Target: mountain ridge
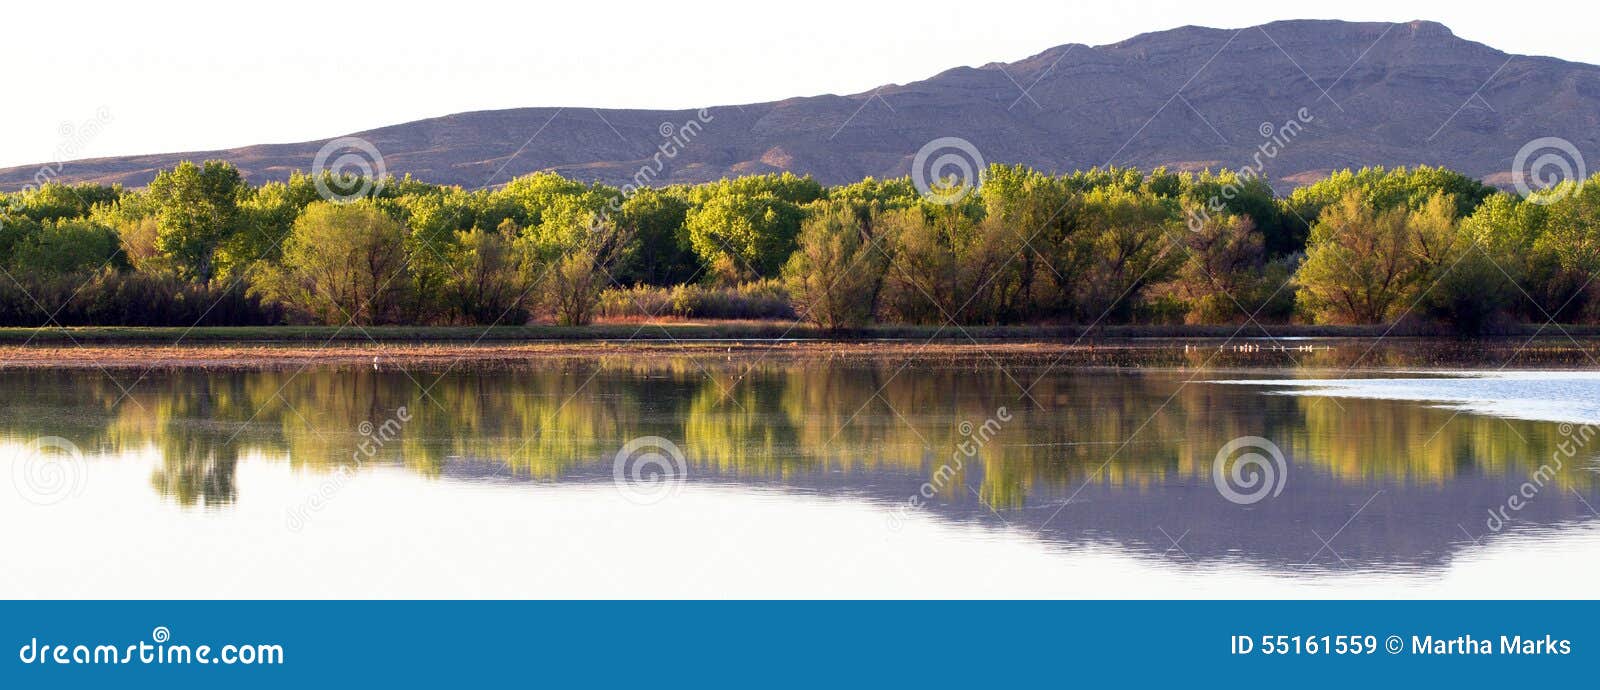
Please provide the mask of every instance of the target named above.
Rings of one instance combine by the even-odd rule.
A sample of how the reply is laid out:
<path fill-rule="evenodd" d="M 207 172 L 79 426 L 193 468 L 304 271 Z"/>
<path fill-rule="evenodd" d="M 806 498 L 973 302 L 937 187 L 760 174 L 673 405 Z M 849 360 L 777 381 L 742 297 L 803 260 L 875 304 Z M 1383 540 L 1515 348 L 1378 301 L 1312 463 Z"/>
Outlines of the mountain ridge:
<path fill-rule="evenodd" d="M 1438 22 L 1377 23 L 1330 20 L 1288 20 L 1239 29 L 1188 26 L 1142 34 L 1104 45 L 1060 44 L 1015 61 L 946 69 L 926 79 L 846 95 L 824 94 L 757 103 L 667 110 L 530 107 L 457 113 L 351 133 L 377 147 L 388 173 L 471 188 L 495 186 L 523 174 L 549 169 L 578 180 L 631 183 L 642 166 L 659 167 L 650 184 L 698 182 L 745 174 L 791 170 L 831 184 L 909 174 L 921 147 L 944 136 L 969 141 L 985 162 L 1021 163 L 1056 172 L 1110 164 L 1185 169 L 1238 168 L 1255 163 L 1267 127 L 1309 113 L 1302 132 L 1264 161 L 1262 172 L 1282 190 L 1345 167 L 1441 164 L 1504 186 L 1520 147 L 1544 136 L 1567 139 L 1583 159 L 1600 155 L 1600 67 L 1546 57 L 1513 55 L 1461 38 Z M 252 182 L 286 178 L 292 170 L 311 170 L 317 153 L 330 139 L 70 161 L 52 179 L 144 186 L 158 170 L 186 159 L 220 158 L 234 162 Z M 40 164 L 0 169 L 0 190 L 35 183 Z M 695 121 L 701 126 L 693 137 L 667 136 L 667 130 Z M 670 140 L 673 155 L 659 155 Z"/>

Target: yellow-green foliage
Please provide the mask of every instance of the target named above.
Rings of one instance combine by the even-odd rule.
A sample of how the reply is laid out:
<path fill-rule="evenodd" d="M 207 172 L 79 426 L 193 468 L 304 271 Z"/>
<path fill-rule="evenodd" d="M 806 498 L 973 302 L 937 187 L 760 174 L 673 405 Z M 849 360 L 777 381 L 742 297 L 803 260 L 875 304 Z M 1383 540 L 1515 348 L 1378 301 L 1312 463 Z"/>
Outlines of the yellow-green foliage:
<path fill-rule="evenodd" d="M 355 185 L 362 197 L 337 207 L 321 200 L 320 189 L 349 182 L 300 174 L 254 187 L 229 163 L 211 161 L 160 171 L 148 189 L 54 184 L 0 197 L 0 267 L 35 284 L 83 282 L 96 273 L 110 296 L 127 276 L 141 276 L 137 289 L 169 291 L 116 318 L 69 310 L 72 318 L 167 324 L 188 308 L 164 307 L 193 291 L 256 295 L 267 304 L 237 312 L 240 319 L 427 324 L 518 324 L 533 319 L 580 324 L 597 316 L 659 316 L 657 309 L 628 308 L 625 302 L 656 300 L 675 316 L 801 318 L 838 329 L 882 321 L 934 324 L 1284 321 L 1295 317 L 1325 323 L 1378 323 L 1412 316 L 1475 331 L 1501 321 L 1592 321 L 1600 317 L 1593 276 L 1600 268 L 1600 180 L 1571 182 L 1521 200 L 1453 171 L 1432 167 L 1346 170 L 1277 199 L 1267 181 L 1228 171 L 1193 173 L 1108 167 L 1055 175 L 1017 165 L 990 165 L 968 194 L 926 200 L 906 178 L 871 179 L 832 188 L 787 172 L 645 189 L 575 181 L 547 171 L 518 178 L 497 189 L 465 190 L 404 178 Z M 36 305 L 0 304 L 5 324 L 37 325 Z"/>

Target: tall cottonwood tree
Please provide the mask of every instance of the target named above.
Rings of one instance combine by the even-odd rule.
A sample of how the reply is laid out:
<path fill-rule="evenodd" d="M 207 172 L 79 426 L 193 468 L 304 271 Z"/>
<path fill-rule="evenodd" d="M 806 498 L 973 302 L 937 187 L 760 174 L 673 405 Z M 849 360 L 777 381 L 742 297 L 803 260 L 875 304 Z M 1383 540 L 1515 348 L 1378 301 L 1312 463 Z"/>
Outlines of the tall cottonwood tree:
<path fill-rule="evenodd" d="M 821 327 L 829 329 L 857 328 L 868 324 L 873 316 L 888 260 L 887 254 L 874 244 L 869 225 L 847 203 L 817 206 L 802 227 L 796 249 L 785 266 L 783 274 L 791 302 L 800 316 Z"/>
<path fill-rule="evenodd" d="M 222 161 L 207 161 L 201 166 L 185 161 L 172 170 L 159 173 L 149 186 L 149 194 L 156 209 L 158 221 L 154 247 L 169 258 L 180 277 L 201 282 L 209 281 L 214 275 L 217 248 L 239 230 L 240 218 L 238 203 L 246 187 L 237 167 Z"/>
<path fill-rule="evenodd" d="M 257 279 L 258 289 L 270 298 L 291 307 L 322 323 L 368 325 L 393 322 L 398 319 L 407 263 L 405 227 L 367 201 L 347 203 L 319 202 L 307 206 L 286 239 L 281 262 L 264 267 Z"/>
<path fill-rule="evenodd" d="M 1466 250 L 1457 240 L 1453 198 L 1439 193 L 1414 210 L 1404 206 L 1376 208 L 1370 196 L 1357 188 L 1323 211 L 1312 230 L 1306 259 L 1296 276 L 1303 306 L 1323 322 L 1370 324 L 1398 319 L 1413 308 Z"/>

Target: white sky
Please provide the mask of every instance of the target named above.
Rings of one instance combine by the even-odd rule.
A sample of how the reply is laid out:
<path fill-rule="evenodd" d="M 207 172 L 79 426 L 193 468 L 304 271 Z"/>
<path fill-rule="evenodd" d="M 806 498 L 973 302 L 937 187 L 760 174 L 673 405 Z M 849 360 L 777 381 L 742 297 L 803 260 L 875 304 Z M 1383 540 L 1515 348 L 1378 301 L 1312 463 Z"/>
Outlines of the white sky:
<path fill-rule="evenodd" d="M 0 167 L 97 156 L 207 149 L 314 139 L 461 111 L 529 106 L 694 107 L 866 90 L 883 83 L 915 81 L 954 66 L 1016 60 L 1063 43 L 1100 44 L 1187 24 L 1232 28 L 1291 18 L 1332 18 L 1369 21 L 1437 20 L 1460 36 L 1512 52 L 1600 63 L 1594 4 L 1572 0 L 1520 5 L 1451 1 L 1348 0 L 1312 5 L 1279 1 L 1105 0 L 1086 2 L 807 0 L 798 4 L 680 0 L 562 3 L 392 0 L 386 3 L 313 1 L 140 3 L 80 0 L 6 5 L 0 51 L 6 85 L 0 105 Z M 92 137 L 87 122 L 107 115 Z"/>

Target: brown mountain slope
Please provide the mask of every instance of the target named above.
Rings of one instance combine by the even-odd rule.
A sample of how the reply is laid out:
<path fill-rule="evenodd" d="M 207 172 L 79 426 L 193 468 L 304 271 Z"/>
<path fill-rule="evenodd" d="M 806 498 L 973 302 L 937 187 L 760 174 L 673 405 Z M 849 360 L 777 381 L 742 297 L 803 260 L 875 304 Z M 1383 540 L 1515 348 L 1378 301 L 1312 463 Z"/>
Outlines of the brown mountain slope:
<path fill-rule="evenodd" d="M 779 169 L 811 174 L 828 183 L 907 174 L 917 151 L 936 137 L 966 138 L 988 162 L 1016 162 L 1056 171 L 1106 165 L 1237 168 L 1259 162 L 1280 189 L 1315 179 L 1329 169 L 1366 165 L 1442 164 L 1506 185 L 1513 159 L 1526 142 L 1551 135 L 1569 140 L 1589 159 L 1600 161 L 1600 67 L 1540 57 L 1514 56 L 1454 36 L 1445 26 L 1429 22 L 1399 24 L 1293 21 L 1242 29 L 1177 28 L 1103 46 L 1063 45 L 1014 63 L 956 68 L 918 82 L 847 96 L 827 95 L 756 104 L 711 107 L 699 134 L 678 137 L 676 154 L 659 156 L 662 172 L 652 183 L 697 181 Z M 470 112 L 356 133 L 379 149 L 389 173 L 473 188 L 492 186 L 540 169 L 617 184 L 629 181 L 668 141 L 661 128 L 697 119 L 696 111 L 603 110 L 569 107 Z M 235 162 L 253 181 L 284 178 L 293 169 L 309 170 L 325 140 L 234 149 L 74 161 L 63 166 L 61 179 L 144 185 L 159 170 L 184 159 L 221 158 Z M 1258 156 L 1263 128 L 1294 120 L 1303 107 L 1309 122 L 1273 156 Z M 14 189 L 32 182 L 39 165 L 0 170 L 0 189 Z"/>

